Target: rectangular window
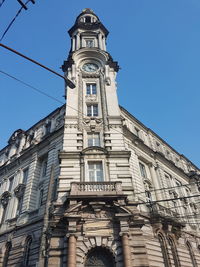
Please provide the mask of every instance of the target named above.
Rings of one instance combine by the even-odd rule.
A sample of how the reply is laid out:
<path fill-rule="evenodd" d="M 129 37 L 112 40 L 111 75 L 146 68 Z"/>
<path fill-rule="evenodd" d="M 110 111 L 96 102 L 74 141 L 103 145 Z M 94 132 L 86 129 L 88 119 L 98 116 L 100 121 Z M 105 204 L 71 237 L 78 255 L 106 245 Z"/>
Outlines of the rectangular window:
<path fill-rule="evenodd" d="M 103 169 L 102 162 L 90 162 L 88 163 L 89 173 L 89 181 L 94 182 L 100 182 L 104 181 L 103 173 Z"/>
<path fill-rule="evenodd" d="M 100 146 L 100 138 L 99 133 L 88 133 L 88 146 Z"/>
<path fill-rule="evenodd" d="M 39 191 L 39 196 L 38 207 L 42 206 L 43 204 L 43 198 L 44 190 L 42 187 Z"/>
<path fill-rule="evenodd" d="M 28 168 L 27 168 L 23 170 L 23 178 L 22 183 L 25 184 L 27 183 L 28 175 Z"/>
<path fill-rule="evenodd" d="M 86 85 L 86 91 L 87 95 L 96 95 L 97 93 L 97 91 L 96 84 L 88 83 Z"/>
<path fill-rule="evenodd" d="M 140 162 L 139 163 L 140 171 L 141 175 L 143 178 L 147 178 L 146 169 L 145 170 L 145 165 Z"/>
<path fill-rule="evenodd" d="M 94 47 L 94 40 L 92 39 L 87 39 L 85 40 L 86 44 L 86 48 L 87 47 L 89 48 Z"/>
<path fill-rule="evenodd" d="M 41 177 L 45 177 L 47 172 L 47 159 L 44 159 L 42 162 L 41 176 Z"/>
<path fill-rule="evenodd" d="M 9 186 L 8 191 L 10 192 L 12 189 L 14 178 L 15 177 L 11 177 L 9 180 Z"/>
<path fill-rule="evenodd" d="M 91 117 L 96 116 L 98 116 L 98 105 L 96 104 L 92 104 L 94 105 L 87 105 L 87 116 Z"/>
<path fill-rule="evenodd" d="M 22 210 L 23 198 L 23 196 L 19 198 L 18 197 L 18 202 L 17 211 L 17 215 L 21 215 L 20 214 Z"/>

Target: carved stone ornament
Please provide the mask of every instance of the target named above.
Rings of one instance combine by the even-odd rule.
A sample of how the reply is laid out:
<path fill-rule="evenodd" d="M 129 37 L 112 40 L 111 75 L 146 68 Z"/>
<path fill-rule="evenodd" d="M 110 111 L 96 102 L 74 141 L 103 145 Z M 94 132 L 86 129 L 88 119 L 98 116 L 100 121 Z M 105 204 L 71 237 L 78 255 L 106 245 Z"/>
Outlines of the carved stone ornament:
<path fill-rule="evenodd" d="M 11 145 L 11 144 L 16 143 L 17 146 L 19 142 L 19 141 L 21 138 L 24 133 L 25 135 L 25 131 L 21 130 L 23 129 L 19 129 L 15 131 L 11 136 L 8 141 L 8 144 Z"/>
<path fill-rule="evenodd" d="M 84 118 L 84 121 L 83 121 L 86 125 L 91 124 L 97 124 L 98 125 L 102 123 L 102 119 L 98 118 Z"/>
<path fill-rule="evenodd" d="M 111 85 L 111 81 L 109 77 L 106 77 L 105 80 L 106 85 L 109 86 Z"/>
<path fill-rule="evenodd" d="M 57 129 L 63 125 L 64 124 L 64 120 L 63 115 L 61 115 L 57 117 L 56 120 L 55 128 Z"/>
<path fill-rule="evenodd" d="M 15 196 L 18 198 L 22 197 L 24 193 L 25 189 L 25 185 L 23 184 L 19 184 L 14 190 Z"/>
<path fill-rule="evenodd" d="M 11 193 L 7 191 L 6 191 L 2 194 L 1 199 L 1 203 L 3 206 L 3 207 L 7 206 L 9 200 L 11 196 Z"/>

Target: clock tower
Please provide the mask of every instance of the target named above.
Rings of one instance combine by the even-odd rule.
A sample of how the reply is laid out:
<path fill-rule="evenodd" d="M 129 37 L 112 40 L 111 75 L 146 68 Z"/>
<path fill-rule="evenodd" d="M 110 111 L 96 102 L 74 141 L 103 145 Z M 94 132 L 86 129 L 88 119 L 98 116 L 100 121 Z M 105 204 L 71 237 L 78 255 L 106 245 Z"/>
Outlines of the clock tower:
<path fill-rule="evenodd" d="M 124 154 L 123 159 L 128 162 L 129 154 L 126 150 L 122 130 L 122 123 L 116 90 L 116 75 L 119 69 L 118 63 L 114 61 L 111 56 L 106 50 L 106 40 L 108 35 L 108 31 L 91 9 L 87 8 L 78 16 L 73 27 L 68 31 L 71 38 L 71 49 L 67 61 L 64 61 L 62 68 L 66 77 L 72 80 L 76 87 L 72 89 L 66 85 L 66 109 L 65 124 L 63 146 L 63 156 L 72 155 L 81 155 L 81 160 L 80 171 L 75 173 L 65 182 L 70 187 L 70 182 L 86 182 L 111 181 L 113 176 L 110 167 L 110 161 L 111 155 L 119 156 L 119 161 L 123 160 L 121 154 Z M 88 160 L 87 153 L 93 153 L 94 157 Z M 78 156 L 77 163 L 73 162 L 73 171 L 75 167 L 79 162 Z M 97 173 L 93 175 L 91 169 L 96 169 Z M 91 166 L 93 161 L 97 163 L 95 166 Z M 64 163 L 61 167 L 61 177 L 62 175 L 62 167 Z"/>
<path fill-rule="evenodd" d="M 104 255 L 96 260 L 104 263 L 108 260 L 108 266 L 130 266 L 131 256 L 128 246 L 129 242 L 129 223 L 136 209 L 129 210 L 127 203 L 133 201 L 134 190 L 130 170 L 130 153 L 125 142 L 123 132 L 123 123 L 118 102 L 116 90 L 116 75 L 119 69 L 118 63 L 113 60 L 106 48 L 106 40 L 109 32 L 91 9 L 85 8 L 77 18 L 74 25 L 69 31 L 71 39 L 71 48 L 68 58 L 64 63 L 62 67 L 65 77 L 73 81 L 76 88 L 72 89 L 66 85 L 65 91 L 66 101 L 66 109 L 64 121 L 64 127 L 63 146 L 59 153 L 60 167 L 60 173 L 57 184 L 57 199 L 54 206 L 54 222 L 52 226 L 53 232 L 66 237 L 65 259 L 67 266 L 73 267 L 78 266 L 98 266 L 90 262 L 94 255 Z"/>
<path fill-rule="evenodd" d="M 63 69 L 65 76 L 71 79 L 76 85 L 75 89 L 66 88 L 66 97 L 67 101 L 66 112 L 66 125 L 70 125 L 77 126 L 77 131 L 66 130 L 66 141 L 64 144 L 64 150 L 69 151 L 80 151 L 88 146 L 89 139 L 92 132 L 97 139 L 98 146 L 106 148 L 108 150 L 124 150 L 124 145 L 121 133 L 121 129 L 115 129 L 117 130 L 112 133 L 116 135 L 118 142 L 111 143 L 111 134 L 109 125 L 114 125 L 118 128 L 121 123 L 120 114 L 116 92 L 116 74 L 119 69 L 118 65 L 106 50 L 106 40 L 108 31 L 91 9 L 87 8 L 78 16 L 73 27 L 68 31 L 71 38 L 71 49 L 69 55 L 68 60 L 64 62 Z M 75 138 L 74 134 L 79 134 L 79 140 Z M 83 137 L 81 141 L 81 136 Z"/>

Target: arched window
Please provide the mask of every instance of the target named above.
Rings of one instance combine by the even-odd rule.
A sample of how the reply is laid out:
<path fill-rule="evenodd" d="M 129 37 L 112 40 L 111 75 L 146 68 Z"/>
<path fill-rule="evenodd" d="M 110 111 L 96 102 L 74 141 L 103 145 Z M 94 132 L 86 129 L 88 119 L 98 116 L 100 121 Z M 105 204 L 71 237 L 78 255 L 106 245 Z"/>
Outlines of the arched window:
<path fill-rule="evenodd" d="M 171 267 L 171 264 L 168 252 L 167 245 L 166 241 L 163 235 L 162 234 L 158 234 L 158 239 L 160 244 L 163 257 L 165 267 Z"/>
<path fill-rule="evenodd" d="M 30 237 L 28 237 L 25 243 L 25 248 L 24 252 L 23 261 L 24 266 L 29 266 L 30 251 L 31 246 L 32 242 L 32 238 Z"/>
<path fill-rule="evenodd" d="M 178 255 L 177 249 L 174 241 L 172 237 L 168 237 L 168 241 L 171 248 L 172 255 L 174 262 L 175 267 L 180 267 L 180 261 Z"/>
<path fill-rule="evenodd" d="M 11 249 L 12 249 L 12 245 L 11 242 L 9 242 L 6 244 L 6 248 L 4 256 L 3 261 L 2 267 L 7 267 L 8 265 L 9 258 Z"/>
<path fill-rule="evenodd" d="M 189 241 L 188 243 L 187 241 L 186 245 L 188 249 L 192 264 L 193 264 L 193 267 L 198 267 L 194 254 L 193 249 L 192 251 L 192 247 Z"/>
<path fill-rule="evenodd" d="M 112 254 L 106 249 L 101 247 L 97 247 L 89 251 L 88 255 L 87 255 L 85 263 L 85 267 L 115 267 L 114 259 Z"/>

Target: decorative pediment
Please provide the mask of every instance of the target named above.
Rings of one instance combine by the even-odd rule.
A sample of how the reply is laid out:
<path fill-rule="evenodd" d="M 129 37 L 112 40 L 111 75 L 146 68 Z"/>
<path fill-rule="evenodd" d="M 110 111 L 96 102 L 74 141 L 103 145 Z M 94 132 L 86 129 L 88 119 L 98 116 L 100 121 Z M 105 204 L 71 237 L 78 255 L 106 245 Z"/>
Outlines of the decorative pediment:
<path fill-rule="evenodd" d="M 124 201 L 121 200 L 123 203 L 120 203 L 116 201 L 114 201 L 111 203 L 106 201 L 90 200 L 92 201 L 85 202 L 81 201 L 74 205 L 69 206 L 66 210 L 65 213 L 65 217 L 73 217 L 78 215 L 78 216 L 86 219 L 90 219 L 95 218 L 100 219 L 111 219 L 123 217 L 131 217 L 134 215 L 133 212 L 126 207 L 124 206 Z"/>
<path fill-rule="evenodd" d="M 11 193 L 7 191 L 5 191 L 2 195 L 0 199 L 1 201 L 1 203 L 4 207 L 7 206 L 9 200 L 11 196 Z"/>
<path fill-rule="evenodd" d="M 14 192 L 17 198 L 21 198 L 23 196 L 25 189 L 26 185 L 25 187 L 25 184 L 20 184 L 15 188 Z"/>

